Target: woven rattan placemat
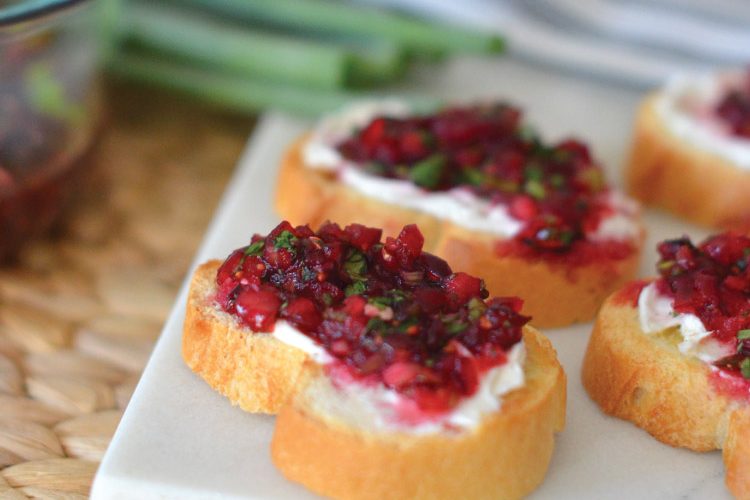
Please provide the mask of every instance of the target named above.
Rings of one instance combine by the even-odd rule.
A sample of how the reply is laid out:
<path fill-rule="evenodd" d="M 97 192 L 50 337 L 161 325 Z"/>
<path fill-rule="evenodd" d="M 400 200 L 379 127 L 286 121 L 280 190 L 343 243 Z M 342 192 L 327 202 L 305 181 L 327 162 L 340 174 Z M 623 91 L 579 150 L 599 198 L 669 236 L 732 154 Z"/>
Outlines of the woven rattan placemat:
<path fill-rule="evenodd" d="M 71 499 L 87 498 L 94 474 L 141 373 L 203 233 L 252 126 L 250 119 L 226 116 L 164 95 L 111 83 L 107 85 L 108 116 L 88 188 L 76 202 L 57 237 L 30 245 L 16 265 L 0 269 L 0 499 L 32 498 Z"/>

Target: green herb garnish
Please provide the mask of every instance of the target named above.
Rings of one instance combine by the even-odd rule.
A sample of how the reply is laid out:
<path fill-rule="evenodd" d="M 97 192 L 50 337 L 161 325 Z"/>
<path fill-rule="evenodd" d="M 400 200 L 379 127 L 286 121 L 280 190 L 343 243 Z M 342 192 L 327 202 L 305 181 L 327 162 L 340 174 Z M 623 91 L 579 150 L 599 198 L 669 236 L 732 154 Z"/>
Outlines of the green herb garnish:
<path fill-rule="evenodd" d="M 246 256 L 259 256 L 262 252 L 264 248 L 265 244 L 265 240 L 260 240 L 254 243 L 253 243 L 246 248 L 244 254 Z"/>
<path fill-rule="evenodd" d="M 469 318 L 472 320 L 476 320 L 480 318 L 486 309 L 486 304 L 480 299 L 475 297 L 470 300 L 468 304 L 469 312 Z"/>
<path fill-rule="evenodd" d="M 285 249 L 291 251 L 295 250 L 294 246 L 298 239 L 288 230 L 283 230 L 276 238 L 274 244 L 274 249 Z"/>
<path fill-rule="evenodd" d="M 742 329 L 737 332 L 737 339 L 740 340 L 745 340 L 750 339 L 750 329 Z"/>
<path fill-rule="evenodd" d="M 366 279 L 367 267 L 367 263 L 365 255 L 361 252 L 357 250 L 352 250 L 347 257 L 344 263 L 344 269 L 351 279 L 360 281 Z"/>
<path fill-rule="evenodd" d="M 750 379 L 750 358 L 745 358 L 740 364 L 740 369 L 742 376 L 746 379 Z"/>
<path fill-rule="evenodd" d="M 446 331 L 450 334 L 457 334 L 463 332 L 468 326 L 468 324 L 458 321 L 452 321 L 446 325 Z"/>
<path fill-rule="evenodd" d="M 367 331 L 382 332 L 388 328 L 387 323 L 381 319 L 377 317 L 370 319 L 367 324 L 366 327 Z"/>
<path fill-rule="evenodd" d="M 536 199 L 544 199 L 546 192 L 544 185 L 538 180 L 531 179 L 526 182 L 524 186 L 525 192 L 531 196 Z"/>
<path fill-rule="evenodd" d="M 445 164 L 445 160 L 443 156 L 439 155 L 433 155 L 415 164 L 411 169 L 409 173 L 410 179 L 418 186 L 430 189 L 436 187 L 440 182 Z"/>
<path fill-rule="evenodd" d="M 461 174 L 463 182 L 470 185 L 477 186 L 481 186 L 485 181 L 485 175 L 481 172 L 474 168 L 468 168 L 463 170 Z"/>
<path fill-rule="evenodd" d="M 349 285 L 345 289 L 345 294 L 347 297 L 353 295 L 361 295 L 367 290 L 367 286 L 365 281 L 356 281 Z"/>
<path fill-rule="evenodd" d="M 387 297 L 383 296 L 377 297 L 371 297 L 368 302 L 369 304 L 373 305 L 379 309 L 382 310 L 391 305 L 391 299 Z"/>

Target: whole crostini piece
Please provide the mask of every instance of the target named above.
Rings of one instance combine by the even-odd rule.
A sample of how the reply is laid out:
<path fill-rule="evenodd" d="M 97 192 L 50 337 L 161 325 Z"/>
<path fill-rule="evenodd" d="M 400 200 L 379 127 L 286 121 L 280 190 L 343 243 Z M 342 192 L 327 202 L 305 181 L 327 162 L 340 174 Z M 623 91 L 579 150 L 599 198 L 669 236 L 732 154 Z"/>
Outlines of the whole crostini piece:
<path fill-rule="evenodd" d="M 676 77 L 663 88 L 645 98 L 636 117 L 632 147 L 625 169 L 626 184 L 629 192 L 644 203 L 662 208 L 697 224 L 715 227 L 746 227 L 750 222 L 750 104 L 750 71 L 728 71 L 715 74 Z"/>
<path fill-rule="evenodd" d="M 664 443 L 697 451 L 722 449 L 727 471 L 726 483 L 737 498 L 750 498 L 750 373 L 750 238 L 736 233 L 724 233 L 709 238 L 696 247 L 687 237 L 660 243 L 659 278 L 632 282 L 608 298 L 599 312 L 583 363 L 582 380 L 586 391 L 605 413 L 633 422 Z"/>
<path fill-rule="evenodd" d="M 555 433 L 563 429 L 565 418 L 565 375 L 548 340 L 529 325 L 518 298 L 489 298 L 481 279 L 455 271 L 442 259 L 422 251 L 423 237 L 415 225 L 407 226 L 394 238 L 381 239 L 381 231 L 356 224 L 343 228 L 328 222 L 317 231 L 283 222 L 266 236 L 254 235 L 250 244 L 233 252 L 223 263 L 214 260 L 197 268 L 191 285 L 183 337 L 183 356 L 188 366 L 233 403 L 253 412 L 278 413 L 271 451 L 273 462 L 286 477 L 326 497 L 343 498 L 521 498 L 541 484 L 552 456 Z"/>
<path fill-rule="evenodd" d="M 293 222 L 317 225 L 328 219 L 346 223 L 357 221 L 385 228 L 385 234 L 394 235 L 405 223 L 418 223 L 425 236 L 425 249 L 447 260 L 453 266 L 483 277 L 490 293 L 523 297 L 525 314 L 532 315 L 537 326 L 554 327 L 591 320 L 606 296 L 634 275 L 638 265 L 644 233 L 637 204 L 606 185 L 602 170 L 583 143 L 572 139 L 547 145 L 523 123 L 520 110 L 500 102 L 442 109 L 426 115 L 413 114 L 402 102 L 385 101 L 355 105 L 321 121 L 315 129 L 292 145 L 283 159 L 277 185 L 276 204 L 279 214 Z"/>

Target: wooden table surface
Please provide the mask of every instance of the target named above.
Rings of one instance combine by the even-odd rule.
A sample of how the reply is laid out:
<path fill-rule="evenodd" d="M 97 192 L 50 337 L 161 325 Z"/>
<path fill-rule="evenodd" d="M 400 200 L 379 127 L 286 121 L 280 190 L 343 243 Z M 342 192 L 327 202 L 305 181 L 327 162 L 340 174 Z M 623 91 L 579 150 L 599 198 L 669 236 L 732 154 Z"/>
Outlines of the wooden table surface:
<path fill-rule="evenodd" d="M 86 499 L 94 474 L 149 355 L 211 216 L 254 123 L 252 119 L 220 112 L 149 89 L 106 82 L 107 118 L 91 177 L 55 236 L 29 245 L 17 263 L 0 270 L 0 499 L 31 498 Z"/>

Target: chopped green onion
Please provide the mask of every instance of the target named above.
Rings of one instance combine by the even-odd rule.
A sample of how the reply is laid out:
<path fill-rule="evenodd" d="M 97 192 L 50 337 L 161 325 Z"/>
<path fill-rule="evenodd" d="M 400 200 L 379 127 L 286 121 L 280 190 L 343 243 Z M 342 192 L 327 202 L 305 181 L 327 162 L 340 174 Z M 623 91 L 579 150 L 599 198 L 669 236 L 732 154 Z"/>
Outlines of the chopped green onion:
<path fill-rule="evenodd" d="M 245 256 L 257 256 L 261 254 L 264 248 L 265 244 L 265 240 L 261 240 L 251 244 L 247 247 L 244 253 Z"/>
<path fill-rule="evenodd" d="M 273 23 L 280 27 L 307 30 L 314 33 L 334 34 L 370 37 L 387 40 L 405 47 L 413 54 L 432 58 L 448 52 L 501 52 L 504 47 L 504 40 L 496 34 L 487 34 L 452 26 L 436 24 L 370 7 L 322 0 L 179 0 L 184 4 L 198 5 L 213 12 L 220 12 L 236 19 Z"/>
<path fill-rule="evenodd" d="M 737 332 L 737 339 L 739 340 L 743 340 L 750 339 L 750 329 L 742 329 Z"/>
<path fill-rule="evenodd" d="M 236 28 L 226 23 L 218 22 L 204 16 L 185 13 L 179 10 L 137 3 L 130 3 L 124 13 L 122 24 L 125 38 L 136 42 L 142 46 L 208 66 L 250 77 L 258 77 L 320 87 L 341 87 L 345 85 L 352 62 L 351 52 L 345 46 L 246 28 Z"/>
<path fill-rule="evenodd" d="M 444 157 L 440 155 L 433 155 L 419 162 L 413 166 L 409 172 L 409 176 L 413 182 L 419 186 L 430 189 L 436 187 L 439 183 L 442 176 L 443 170 L 445 164 Z"/>
<path fill-rule="evenodd" d="M 750 358 L 745 358 L 740 364 L 740 370 L 742 374 L 742 376 L 746 379 L 750 379 Z"/>

